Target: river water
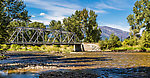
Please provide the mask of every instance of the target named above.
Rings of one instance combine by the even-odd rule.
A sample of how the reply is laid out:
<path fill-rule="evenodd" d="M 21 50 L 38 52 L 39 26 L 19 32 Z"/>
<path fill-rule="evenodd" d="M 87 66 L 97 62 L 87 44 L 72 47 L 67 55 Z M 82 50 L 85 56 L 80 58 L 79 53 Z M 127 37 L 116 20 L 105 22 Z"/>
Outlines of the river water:
<path fill-rule="evenodd" d="M 137 78 L 141 77 L 148 78 L 150 77 L 150 53 L 127 53 L 121 52 L 123 53 L 109 52 L 83 52 L 63 53 L 55 53 L 37 52 L 11 52 L 7 54 L 10 58 L 3 60 L 0 61 L 0 71 L 1 69 L 0 75 L 4 77 L 5 78 L 38 78 L 39 74 L 39 73 L 51 71 L 75 71 L 81 71 L 85 72 L 94 73 L 100 75 L 100 78 L 104 77 L 105 78 L 109 77 L 116 78 L 132 77 Z"/>

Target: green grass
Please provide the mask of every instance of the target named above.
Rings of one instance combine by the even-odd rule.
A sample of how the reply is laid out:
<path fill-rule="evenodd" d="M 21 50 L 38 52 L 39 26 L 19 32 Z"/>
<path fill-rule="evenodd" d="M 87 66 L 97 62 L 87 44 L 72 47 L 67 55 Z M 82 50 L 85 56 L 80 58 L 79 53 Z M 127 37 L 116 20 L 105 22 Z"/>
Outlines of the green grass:
<path fill-rule="evenodd" d="M 144 51 L 149 50 L 150 52 L 150 49 L 147 48 L 147 50 L 145 47 L 137 46 L 127 46 L 123 47 L 113 48 L 110 50 L 121 51 L 127 51 L 125 50 L 131 51 L 135 51 L 133 50 L 138 51 L 139 50 L 140 51 Z"/>
<path fill-rule="evenodd" d="M 149 52 L 150 52 L 150 48 L 146 48 L 146 51 Z"/>
<path fill-rule="evenodd" d="M 128 49 L 124 47 L 118 47 L 111 50 L 113 50 L 120 51 L 124 51 Z"/>
<path fill-rule="evenodd" d="M 68 53 L 73 51 L 73 46 L 63 45 L 59 46 L 61 45 L 46 46 L 48 45 L 36 46 L 25 46 L 15 45 L 11 45 L 9 49 L 7 50 L 10 51 L 39 51 L 52 52 L 57 52 L 62 53 L 63 52 Z"/>

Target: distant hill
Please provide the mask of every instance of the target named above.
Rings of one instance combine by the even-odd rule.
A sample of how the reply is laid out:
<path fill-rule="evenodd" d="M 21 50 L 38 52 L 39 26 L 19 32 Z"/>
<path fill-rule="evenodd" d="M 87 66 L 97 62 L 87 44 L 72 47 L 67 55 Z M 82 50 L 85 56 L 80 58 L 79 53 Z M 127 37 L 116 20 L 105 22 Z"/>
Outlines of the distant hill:
<path fill-rule="evenodd" d="M 107 26 L 98 26 L 101 28 L 102 32 L 102 37 L 103 41 L 105 38 L 109 38 L 109 36 L 113 33 L 121 39 L 122 36 L 122 40 L 126 39 L 129 35 L 129 32 L 118 29 L 109 27 Z"/>

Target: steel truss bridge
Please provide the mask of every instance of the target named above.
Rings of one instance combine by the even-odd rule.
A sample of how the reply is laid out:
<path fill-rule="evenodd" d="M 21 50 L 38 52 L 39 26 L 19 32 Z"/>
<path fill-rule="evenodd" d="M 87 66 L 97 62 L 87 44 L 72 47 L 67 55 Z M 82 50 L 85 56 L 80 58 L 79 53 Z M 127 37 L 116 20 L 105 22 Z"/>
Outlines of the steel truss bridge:
<path fill-rule="evenodd" d="M 37 28 L 23 27 L 16 27 L 10 38 L 6 44 L 11 44 L 26 45 L 81 45 L 81 43 L 79 39 L 75 33 L 71 32 L 64 31 L 60 30 L 54 30 L 41 28 Z"/>

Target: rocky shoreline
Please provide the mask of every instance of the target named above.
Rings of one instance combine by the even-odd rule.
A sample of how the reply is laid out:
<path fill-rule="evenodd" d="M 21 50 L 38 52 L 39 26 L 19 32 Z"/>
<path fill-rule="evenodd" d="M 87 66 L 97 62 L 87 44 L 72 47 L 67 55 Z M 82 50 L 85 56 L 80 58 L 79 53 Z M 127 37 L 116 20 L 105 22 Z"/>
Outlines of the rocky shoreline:
<path fill-rule="evenodd" d="M 40 74 L 39 78 L 95 78 L 100 77 L 96 74 L 89 73 L 83 72 L 79 72 L 75 71 L 69 72 L 58 71 L 54 71 L 52 72 L 48 72 Z"/>

